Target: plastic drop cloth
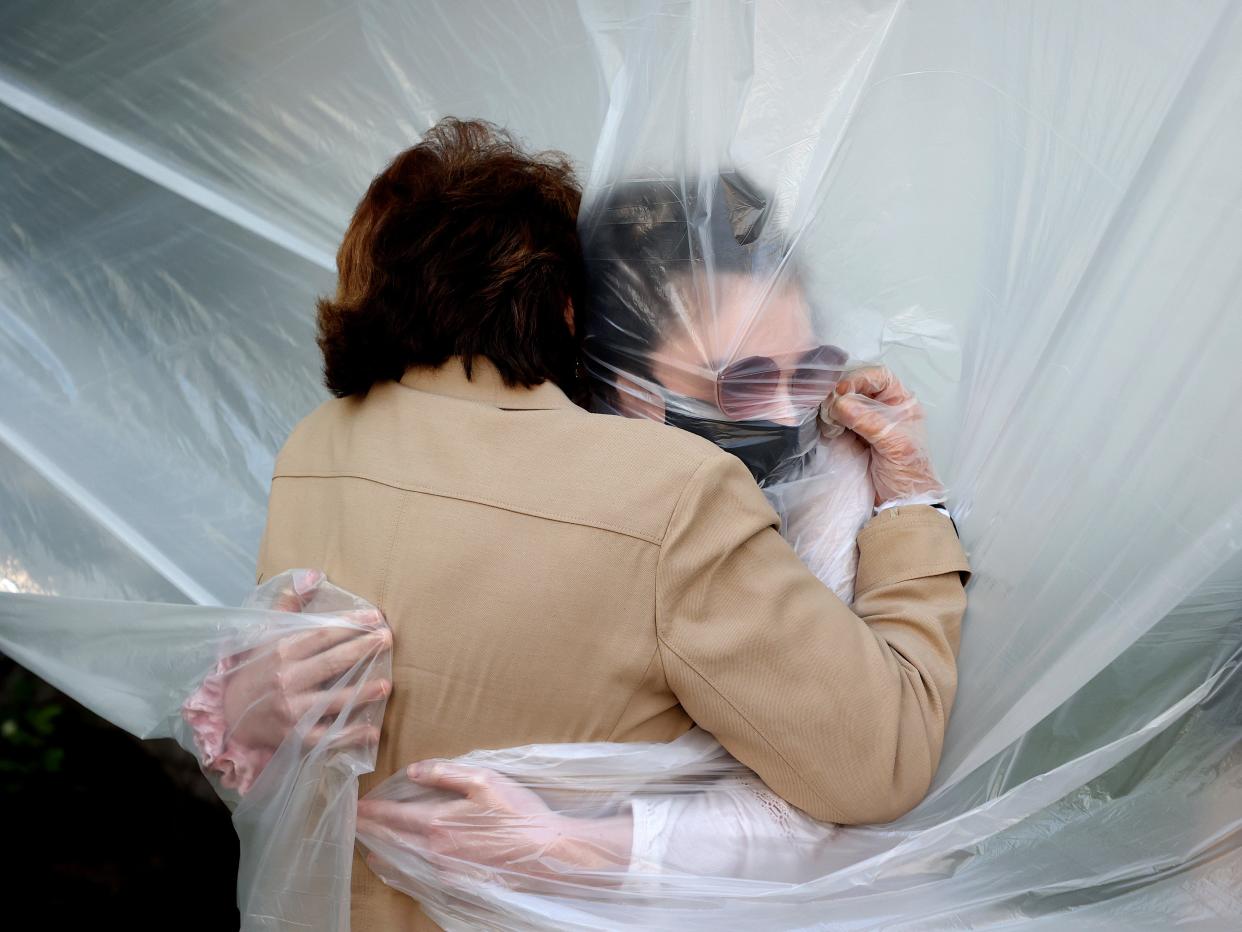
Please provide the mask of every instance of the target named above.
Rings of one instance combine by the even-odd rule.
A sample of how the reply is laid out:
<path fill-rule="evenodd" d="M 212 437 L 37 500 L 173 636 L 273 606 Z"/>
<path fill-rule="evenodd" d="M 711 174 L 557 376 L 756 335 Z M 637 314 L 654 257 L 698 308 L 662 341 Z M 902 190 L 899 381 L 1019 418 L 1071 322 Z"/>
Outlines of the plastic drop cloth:
<path fill-rule="evenodd" d="M 2 597 L 8 652 L 38 671 L 73 662 L 72 641 L 33 638 L 96 623 L 144 688 L 188 687 L 256 616 L 210 606 L 239 603 L 249 588 L 273 455 L 294 422 L 323 398 L 313 340 L 312 298 L 332 288 L 332 256 L 358 193 L 387 160 L 443 114 L 492 118 L 579 159 L 587 184 L 584 219 L 624 181 L 657 179 L 710 205 L 734 173 L 746 182 L 730 195 L 738 231 L 778 243 L 761 275 L 804 292 L 819 343 L 892 366 L 923 401 L 937 466 L 974 569 L 959 665 L 960 685 L 940 769 L 928 800 L 896 824 L 837 830 L 814 877 L 748 880 L 664 866 L 623 888 L 466 871 L 462 880 L 414 859 L 404 881 L 442 922 L 517 927 L 995 927 L 1046 922 L 1087 928 L 1237 925 L 1242 874 L 1237 650 L 1242 641 L 1238 403 L 1242 395 L 1239 253 L 1242 239 L 1242 12 L 1234 2 L 648 3 L 286 3 L 235 4 L 15 3 L 0 17 L 0 531 L 0 585 L 54 598 Z M 552 746 L 482 753 L 470 759 L 542 789 L 564 811 L 594 817 L 627 799 L 685 794 L 661 754 L 718 783 L 731 775 L 692 735 L 669 749 Z M 349 835 L 349 774 L 368 761 L 309 749 L 306 759 L 344 763 L 297 771 L 339 805 L 331 820 L 272 820 L 268 809 L 237 829 L 274 856 L 243 859 L 238 895 L 250 929 L 304 921 L 342 929 L 340 911 L 311 909 L 263 871 L 323 870 L 337 892 L 349 885 L 317 858 Z M 142 734 L 176 709 L 175 689 L 153 705 L 104 713 Z M 130 631 L 184 629 L 151 671 Z M 699 254 L 696 281 L 716 314 L 725 268 Z M 53 682 L 107 710 L 107 685 L 75 673 Z M 750 303 L 757 323 L 781 302 L 776 288 Z M 746 226 L 754 191 L 767 205 L 761 229 Z M 399 773 L 384 787 L 395 799 L 414 792 Z M 150 600 L 85 604 L 69 596 Z M 252 911 L 248 891 L 277 891 Z"/>

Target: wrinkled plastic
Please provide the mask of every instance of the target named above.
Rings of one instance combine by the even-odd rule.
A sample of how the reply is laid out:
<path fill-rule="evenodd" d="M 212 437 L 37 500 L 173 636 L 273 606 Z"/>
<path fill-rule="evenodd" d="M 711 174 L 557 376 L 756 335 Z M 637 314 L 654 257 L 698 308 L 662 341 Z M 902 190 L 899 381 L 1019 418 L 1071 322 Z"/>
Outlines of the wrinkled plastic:
<path fill-rule="evenodd" d="M 451 762 L 427 761 L 390 777 L 357 802 L 357 776 L 373 769 L 375 744 L 344 741 L 352 725 L 380 723 L 384 699 L 372 700 L 369 687 L 391 674 L 386 651 L 373 648 L 340 676 L 323 682 L 325 698 L 344 688 L 351 696 L 317 741 L 310 738 L 327 705 L 308 706 L 247 792 L 239 793 L 214 773 L 185 711 L 184 693 L 199 690 L 222 656 L 257 663 L 309 634 L 373 635 L 377 626 L 372 606 L 322 581 L 297 615 L 265 609 L 295 585 L 301 570 L 271 579 L 239 611 L 14 595 L 0 604 L 0 647 L 134 735 L 174 738 L 196 755 L 232 813 L 242 844 L 239 902 L 245 928 L 348 929 L 349 841 L 355 836 L 383 880 L 412 895 L 446 928 L 764 928 L 815 925 L 831 902 L 833 927 L 867 927 L 878 921 L 910 928 L 936 928 L 951 920 L 985 927 L 1019 914 L 1036 919 L 1117 888 L 1164 921 L 1236 917 L 1236 836 L 1241 826 L 1242 590 L 1185 607 L 1192 614 L 1214 609 L 1203 634 L 1216 644 L 1219 663 L 1205 657 L 1193 675 L 1214 671 L 1155 718 L 1127 728 L 1088 752 L 967 801 L 942 794 L 892 826 L 843 828 L 814 822 L 777 797 L 698 728 L 669 744 L 561 744 L 473 752 Z M 1137 683 L 1153 646 L 1170 653 L 1162 636 L 1121 656 L 1118 671 Z M 1080 702 L 1117 698 L 1117 686 L 1104 676 L 1087 685 Z M 375 804 L 398 804 L 398 817 L 366 810 Z M 1057 734 L 1054 721 L 1035 730 L 1032 740 Z M 1183 659 L 1202 651 L 1182 640 Z M 1196 890 L 1205 883 L 1217 892 L 1206 899 Z"/>
<path fill-rule="evenodd" d="M 1222 928 L 1238 915 L 1236 835 L 1241 827 L 1239 777 L 1240 654 L 1172 709 L 1115 744 L 1071 761 L 959 816 L 949 807 L 924 807 L 930 827 L 845 828 L 817 823 L 786 804 L 696 728 L 669 745 L 545 745 L 477 753 L 447 764 L 456 791 L 430 789 L 398 773 L 366 796 L 397 802 L 405 812 L 358 836 L 384 881 L 414 896 L 446 928 L 718 929 L 999 927 L 1018 919 L 1035 919 L 1120 893 L 1151 907 L 1095 911 L 1102 922 L 1160 928 L 1188 920 Z M 620 858 L 610 822 L 632 833 L 633 848 Z M 1189 773 L 1217 770 L 1219 780 L 1185 782 Z M 514 800 L 519 791 L 537 795 L 543 808 Z"/>
<path fill-rule="evenodd" d="M 323 398 L 313 337 L 313 297 L 331 290 L 333 254 L 359 192 L 386 161 L 443 113 L 497 118 L 537 145 L 567 149 L 588 179 L 584 217 L 621 181 L 653 179 L 708 206 L 726 186 L 730 235 L 775 248 L 757 278 L 805 292 L 818 344 L 891 367 L 925 407 L 928 442 L 974 568 L 954 713 L 932 797 L 893 827 L 848 830 L 850 863 L 836 870 L 810 921 L 940 927 L 1073 922 L 1089 927 L 1237 924 L 1239 883 L 1236 677 L 1228 664 L 1238 644 L 1242 433 L 1232 428 L 1242 387 L 1239 294 L 1242 13 L 1227 0 L 1175 4 L 1028 2 L 700 4 L 667 2 L 306 4 L 283 0 L 225 6 L 173 3 L 154 17 L 145 6 L 84 2 L 8 4 L 0 15 L 0 288 L 0 587 L 74 596 L 237 604 L 249 589 L 273 456 L 293 423 Z M 804 555 L 814 532 L 792 527 L 800 503 L 830 495 L 805 472 L 766 488 Z M 547 898 L 474 905 L 534 925 Z M 166 608 L 112 605 L 99 617 L 130 628 Z M 708 314 L 721 313 L 720 270 L 699 261 Z M 82 609 L 68 598 L 47 608 L 67 625 Z M 781 293 L 742 306 L 757 322 Z M 205 607 L 180 609 L 184 623 L 218 617 Z M 756 192 L 774 205 L 757 226 Z M 654 404 L 655 386 L 637 385 L 632 394 Z M 755 904 L 731 903 L 746 926 Z"/>
<path fill-rule="evenodd" d="M 294 571 L 279 574 L 253 592 L 243 608 L 233 609 L 13 595 L 0 602 L 0 650 L 89 708 L 139 738 L 171 737 L 198 759 L 214 790 L 230 809 L 241 846 L 237 897 L 243 928 L 251 930 L 300 926 L 348 929 L 351 858 L 359 775 L 374 770 L 385 699 L 375 697 L 376 684 L 391 681 L 390 653 L 381 643 L 317 670 L 325 676 L 319 688 L 287 692 L 276 677 L 263 679 L 269 685 L 237 695 L 239 672 L 270 667 L 286 655 L 308 656 L 307 639 L 341 647 L 385 628 L 375 607 L 319 578 L 307 589 Z M 217 676 L 222 659 L 231 661 L 218 689 L 242 701 L 229 707 L 214 703 L 221 731 L 205 720 L 214 702 L 203 694 L 204 683 Z M 272 730 L 253 727 L 289 699 L 293 708 L 281 721 L 282 736 L 262 741 Z M 296 586 L 310 597 L 298 600 L 296 612 L 275 610 Z"/>
<path fill-rule="evenodd" d="M 357 747 L 378 746 L 381 713 L 374 709 L 340 729 L 334 719 L 349 709 L 386 699 L 391 687 L 390 680 L 370 679 L 361 693 L 348 680 L 338 683 L 351 669 L 390 649 L 392 636 L 378 610 L 330 585 L 320 571 L 300 570 L 280 574 L 262 586 L 248 598 L 242 607 L 260 607 L 288 613 L 334 614 L 372 631 L 362 636 L 357 629 L 323 630 L 284 636 L 255 650 L 242 645 L 226 645 L 212 671 L 181 705 L 182 718 L 191 726 L 202 766 L 217 776 L 220 786 L 247 794 L 293 730 L 303 729 L 303 740 L 313 746 L 330 739 Z M 318 720 L 306 729 L 304 721 Z"/>

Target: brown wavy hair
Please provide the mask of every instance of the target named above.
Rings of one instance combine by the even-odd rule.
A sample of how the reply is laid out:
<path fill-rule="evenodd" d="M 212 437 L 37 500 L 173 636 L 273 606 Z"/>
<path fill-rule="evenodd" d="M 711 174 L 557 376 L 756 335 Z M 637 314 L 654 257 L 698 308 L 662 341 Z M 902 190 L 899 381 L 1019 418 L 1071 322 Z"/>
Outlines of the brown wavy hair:
<path fill-rule="evenodd" d="M 336 396 L 362 394 L 379 381 L 396 380 L 411 366 L 440 366 L 454 356 L 463 356 L 468 376 L 477 355 L 492 361 L 507 385 L 534 386 L 548 379 L 578 397 L 579 329 L 566 319 L 569 305 L 577 316 L 585 306 L 585 277 L 576 221 L 582 194 L 567 156 L 555 151 L 527 155 L 507 132 L 490 123 L 446 118 L 437 123 L 418 144 L 402 152 L 372 181 L 356 209 L 337 254 L 338 284 L 335 297 L 318 299 L 318 344 L 323 354 L 325 385 Z"/>

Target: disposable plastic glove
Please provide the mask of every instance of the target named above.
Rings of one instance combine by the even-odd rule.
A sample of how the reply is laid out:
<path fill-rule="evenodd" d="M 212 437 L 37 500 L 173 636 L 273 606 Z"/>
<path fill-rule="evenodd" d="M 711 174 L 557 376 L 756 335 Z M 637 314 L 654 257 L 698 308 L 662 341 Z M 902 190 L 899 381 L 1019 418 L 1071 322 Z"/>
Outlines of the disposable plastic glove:
<path fill-rule="evenodd" d="M 564 881 L 569 875 L 586 884 L 618 884 L 629 861 L 632 831 L 629 815 L 584 819 L 551 810 L 538 793 L 493 770 L 438 759 L 417 762 L 406 768 L 406 778 L 413 784 L 439 793 L 414 799 L 360 799 L 357 810 L 357 838 L 370 850 L 366 863 L 381 877 L 401 888 L 401 869 L 374 850 L 414 851 L 446 876 L 486 878 L 512 887 L 522 887 L 525 877 Z"/>
<path fill-rule="evenodd" d="M 328 627 L 291 634 L 258 648 L 222 657 L 215 670 L 183 704 L 182 715 L 193 729 L 205 766 L 220 773 L 222 784 L 245 794 L 283 741 L 309 711 L 322 703 L 323 715 L 305 734 L 305 744 L 311 746 L 323 740 L 335 717 L 351 704 L 364 705 L 382 700 L 391 692 L 391 682 L 377 677 L 360 691 L 353 685 L 330 686 L 363 659 L 391 650 L 392 636 L 379 610 L 351 610 L 338 613 L 369 630 Z M 264 587 L 246 604 L 250 607 L 297 613 L 309 609 L 327 578 L 316 570 L 299 570 L 274 578 L 271 589 Z M 376 726 L 355 721 L 334 738 L 334 745 L 362 746 L 379 741 Z"/>
<path fill-rule="evenodd" d="M 944 490 L 931 463 L 926 438 L 924 412 L 918 401 L 886 367 L 868 367 L 852 371 L 837 383 L 834 393 L 821 405 L 820 418 L 826 435 L 831 434 L 834 424 L 852 431 L 871 447 L 871 476 L 875 489 L 876 506 L 892 500 L 930 493 L 943 497 Z"/>

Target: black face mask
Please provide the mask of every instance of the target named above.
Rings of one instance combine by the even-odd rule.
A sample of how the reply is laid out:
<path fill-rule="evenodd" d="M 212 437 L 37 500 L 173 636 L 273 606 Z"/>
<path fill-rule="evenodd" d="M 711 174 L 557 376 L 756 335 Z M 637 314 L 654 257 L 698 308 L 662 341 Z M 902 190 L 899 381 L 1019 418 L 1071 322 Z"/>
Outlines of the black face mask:
<path fill-rule="evenodd" d="M 818 435 L 818 423 L 813 418 L 800 425 L 786 425 L 766 420 L 733 421 L 688 415 L 672 410 L 665 410 L 665 423 L 701 436 L 741 459 L 761 487 L 798 478 L 807 460 L 814 454 Z"/>

